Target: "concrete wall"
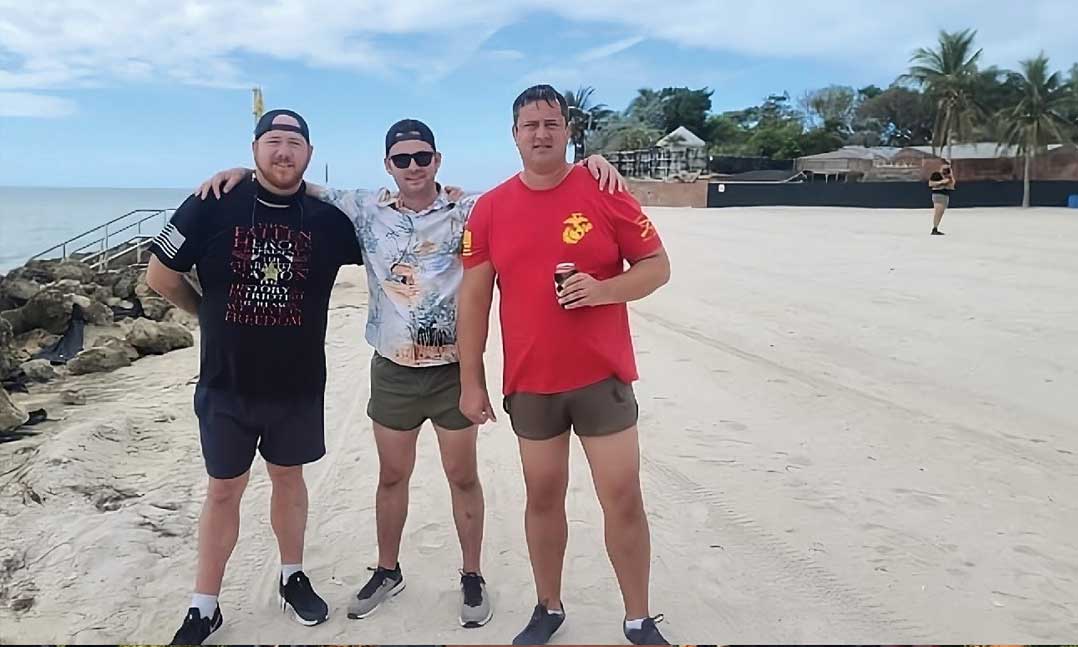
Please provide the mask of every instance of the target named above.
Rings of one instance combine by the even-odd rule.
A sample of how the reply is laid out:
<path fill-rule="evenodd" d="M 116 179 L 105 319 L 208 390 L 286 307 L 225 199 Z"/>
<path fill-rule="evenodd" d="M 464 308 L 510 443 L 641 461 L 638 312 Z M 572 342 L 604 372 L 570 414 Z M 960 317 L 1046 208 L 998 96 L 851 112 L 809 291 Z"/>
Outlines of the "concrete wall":
<path fill-rule="evenodd" d="M 1021 180 L 1023 171 L 1024 160 L 1008 158 L 982 159 L 960 159 L 952 160 L 958 183 L 976 181 L 1006 181 Z M 1078 181 L 1078 155 L 1073 148 L 1064 148 L 1038 156 L 1034 160 L 1031 176 L 1032 181 Z M 927 158 L 922 162 L 921 175 L 922 181 L 927 181 L 928 177 L 940 167 L 940 159 Z"/>
<path fill-rule="evenodd" d="M 630 192 L 643 206 L 680 207 L 693 207 L 702 208 L 707 206 L 708 182 L 701 180 L 692 183 L 639 180 L 631 178 L 627 180 Z"/>

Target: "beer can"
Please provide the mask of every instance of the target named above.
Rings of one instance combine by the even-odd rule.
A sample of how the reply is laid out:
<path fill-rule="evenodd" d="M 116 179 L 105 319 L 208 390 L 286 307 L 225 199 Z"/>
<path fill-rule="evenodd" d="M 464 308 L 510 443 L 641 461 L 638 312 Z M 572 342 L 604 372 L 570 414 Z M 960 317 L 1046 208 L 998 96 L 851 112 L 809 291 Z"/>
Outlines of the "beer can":
<path fill-rule="evenodd" d="M 554 271 L 554 276 L 555 292 L 556 296 L 560 296 L 562 290 L 565 282 L 570 277 L 577 273 L 576 264 L 569 262 L 564 262 L 557 265 Z"/>
<path fill-rule="evenodd" d="M 560 293 L 566 280 L 570 277 L 577 273 L 575 264 L 570 262 L 565 262 L 557 264 L 554 271 L 554 279 L 556 292 Z"/>

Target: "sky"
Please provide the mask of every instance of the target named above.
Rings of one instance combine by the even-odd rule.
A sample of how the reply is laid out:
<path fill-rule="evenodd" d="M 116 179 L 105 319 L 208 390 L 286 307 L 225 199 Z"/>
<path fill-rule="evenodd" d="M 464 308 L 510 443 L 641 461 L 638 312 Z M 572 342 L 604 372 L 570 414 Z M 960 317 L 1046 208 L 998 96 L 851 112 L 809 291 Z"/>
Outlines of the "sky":
<path fill-rule="evenodd" d="M 189 187 L 224 167 L 251 166 L 252 86 L 262 87 L 266 108 L 288 107 L 302 113 L 310 124 L 315 153 L 306 178 L 321 183 L 328 163 L 331 186 L 375 188 L 391 181 L 383 167 L 385 129 L 406 116 L 430 124 L 445 159 L 438 179 L 471 190 L 485 190 L 520 169 L 511 134 L 511 103 L 521 90 L 534 83 L 549 83 L 563 90 L 593 85 L 596 100 L 621 111 L 641 87 L 709 87 L 715 112 L 757 104 L 769 94 L 787 92 L 795 99 L 808 90 L 833 84 L 886 86 L 907 69 L 912 50 L 934 44 L 938 30 L 976 29 L 984 63 L 1010 68 L 1042 51 L 1063 71 L 1078 61 L 1078 0 L 847 2 L 684 0 L 660 3 L 637 0 L 301 0 L 253 2 L 237 0 L 0 0 L 0 186 Z"/>

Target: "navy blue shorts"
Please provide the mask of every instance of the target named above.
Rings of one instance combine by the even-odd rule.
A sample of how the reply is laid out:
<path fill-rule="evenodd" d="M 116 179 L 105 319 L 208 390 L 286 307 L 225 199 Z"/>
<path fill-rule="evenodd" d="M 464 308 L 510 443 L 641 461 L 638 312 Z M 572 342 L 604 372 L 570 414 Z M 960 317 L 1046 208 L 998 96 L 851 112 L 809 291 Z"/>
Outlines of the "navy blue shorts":
<path fill-rule="evenodd" d="M 324 424 L 324 394 L 320 393 L 290 398 L 275 398 L 263 396 L 250 396 L 200 387 L 195 390 L 194 409 L 199 421 L 201 445 L 207 472 L 212 478 L 225 479 L 239 477 L 250 469 L 257 449 L 267 463 L 282 466 L 296 466 L 318 461 L 325 453 Z"/>

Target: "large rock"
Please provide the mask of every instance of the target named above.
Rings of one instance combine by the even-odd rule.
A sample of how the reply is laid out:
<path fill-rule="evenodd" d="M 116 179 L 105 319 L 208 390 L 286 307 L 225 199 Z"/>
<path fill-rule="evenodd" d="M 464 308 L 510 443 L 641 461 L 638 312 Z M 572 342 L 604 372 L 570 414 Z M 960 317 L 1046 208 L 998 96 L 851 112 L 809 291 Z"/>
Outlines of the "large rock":
<path fill-rule="evenodd" d="M 0 433 L 11 431 L 23 425 L 29 419 L 29 415 L 14 403 L 10 398 L 6 390 L 0 387 Z"/>
<path fill-rule="evenodd" d="M 98 285 L 107 287 L 111 290 L 115 285 L 122 275 L 121 271 L 117 270 L 105 270 L 96 274 L 93 282 Z"/>
<path fill-rule="evenodd" d="M 40 382 L 46 382 L 56 377 L 56 371 L 48 360 L 42 359 L 37 359 L 26 362 L 21 365 L 21 369 L 28 379 Z"/>
<path fill-rule="evenodd" d="M 16 344 L 13 328 L 10 322 L 6 319 L 0 317 L 0 378 L 6 377 L 20 364 L 21 354 Z"/>
<path fill-rule="evenodd" d="M 72 259 L 67 259 L 56 265 L 53 269 L 53 277 L 55 281 L 70 279 L 76 280 L 81 283 L 92 283 L 96 276 L 96 272 L 88 265 L 80 261 Z"/>
<path fill-rule="evenodd" d="M 145 317 L 155 321 L 164 321 L 166 316 L 174 307 L 173 305 L 163 298 L 155 296 L 140 297 L 140 301 Z"/>
<path fill-rule="evenodd" d="M 41 284 L 30 279 L 6 277 L 0 285 L 0 292 L 17 303 L 23 304 L 35 296 L 42 288 Z"/>
<path fill-rule="evenodd" d="M 129 360 L 134 361 L 138 359 L 140 355 L 137 349 L 125 340 L 114 336 L 104 335 L 94 341 L 93 347 L 112 348 L 122 350 L 127 356 Z"/>
<path fill-rule="evenodd" d="M 92 373 L 105 372 L 130 365 L 131 361 L 123 350 L 119 348 L 109 348 L 95 347 L 82 351 L 66 364 L 71 374 L 78 375 Z"/>
<path fill-rule="evenodd" d="M 179 308 L 173 307 L 164 317 L 163 321 L 168 322 L 176 323 L 189 330 L 195 330 L 198 326 L 198 320 L 197 316 L 188 313 Z"/>
<path fill-rule="evenodd" d="M 111 299 L 115 298 L 111 287 L 94 284 L 88 286 L 90 289 L 86 295 L 90 297 L 95 301 L 107 305 Z"/>
<path fill-rule="evenodd" d="M 13 345 L 31 355 L 38 353 L 43 349 L 53 345 L 60 339 L 60 335 L 51 334 L 47 331 L 40 329 L 35 329 L 16 336 Z"/>
<path fill-rule="evenodd" d="M 54 271 L 55 267 L 60 264 L 60 260 L 31 260 L 23 266 L 12 271 L 7 278 L 15 278 L 28 279 L 41 284 L 51 283 L 55 280 Z"/>
<path fill-rule="evenodd" d="M 181 325 L 167 322 L 156 322 L 140 317 L 134 324 L 126 337 L 127 341 L 143 355 L 152 354 L 163 354 L 178 349 L 193 346 L 194 342 L 193 335 Z"/>
<path fill-rule="evenodd" d="M 114 296 L 127 300 L 133 299 L 136 296 L 135 291 L 138 281 L 139 275 L 134 269 L 129 268 L 125 268 L 119 271 L 119 275 L 116 281 L 113 285 L 113 292 Z"/>
<path fill-rule="evenodd" d="M 114 319 L 114 315 L 111 307 L 103 303 L 94 301 L 84 311 L 85 319 L 94 325 L 107 325 L 113 323 Z"/>
<path fill-rule="evenodd" d="M 76 279 L 70 278 L 64 278 L 56 281 L 46 286 L 51 288 L 56 289 L 68 294 L 74 294 L 85 295 L 86 289 L 83 283 Z"/>
<path fill-rule="evenodd" d="M 0 317 L 7 319 L 11 324 L 15 335 L 37 328 L 42 328 L 54 334 L 62 334 L 66 331 L 71 318 L 72 306 L 76 299 L 87 299 L 81 295 L 68 294 L 56 287 L 50 286 L 43 289 L 22 307 L 15 310 L 11 310 L 0 313 Z"/>

